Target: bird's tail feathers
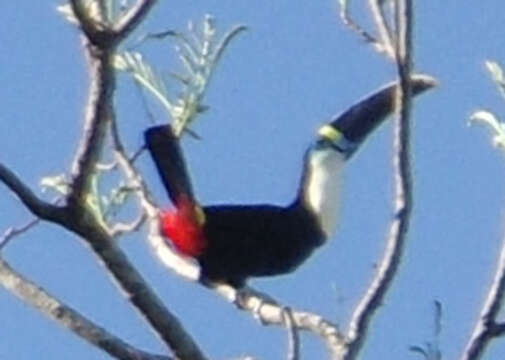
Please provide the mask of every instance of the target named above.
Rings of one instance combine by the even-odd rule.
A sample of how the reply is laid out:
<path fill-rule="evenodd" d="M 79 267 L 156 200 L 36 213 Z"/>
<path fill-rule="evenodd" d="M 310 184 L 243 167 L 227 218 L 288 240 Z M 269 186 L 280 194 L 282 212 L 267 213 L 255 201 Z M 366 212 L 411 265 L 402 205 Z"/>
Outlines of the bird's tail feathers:
<path fill-rule="evenodd" d="M 155 164 L 164 186 L 171 201 L 177 206 L 181 201 L 197 203 L 194 195 L 190 178 L 179 142 L 179 140 L 174 134 L 170 125 L 162 125 L 148 128 L 144 133 L 146 146 Z"/>

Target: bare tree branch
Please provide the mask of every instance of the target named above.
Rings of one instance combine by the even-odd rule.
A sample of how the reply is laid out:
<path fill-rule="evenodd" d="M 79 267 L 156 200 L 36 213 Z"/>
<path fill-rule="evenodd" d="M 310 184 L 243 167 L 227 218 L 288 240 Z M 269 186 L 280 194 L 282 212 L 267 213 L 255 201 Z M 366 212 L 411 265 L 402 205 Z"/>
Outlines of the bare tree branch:
<path fill-rule="evenodd" d="M 10 267 L 6 261 L 0 258 L 0 284 L 12 293 L 35 308 L 54 321 L 58 323 L 93 345 L 99 348 L 115 358 L 127 360 L 171 360 L 168 356 L 153 355 L 138 349 L 111 334 L 76 311 L 51 295 L 43 289 L 16 272 L 15 270 Z"/>
<path fill-rule="evenodd" d="M 141 230 L 140 229 L 147 219 L 147 217 L 146 213 L 142 211 L 139 217 L 130 223 L 115 223 L 110 230 L 110 236 L 114 238 L 116 238 L 127 233 L 135 232 L 139 230 Z"/>
<path fill-rule="evenodd" d="M 483 306 L 481 312 L 470 339 L 461 357 L 461 360 L 476 360 L 481 358 L 493 338 L 505 335 L 505 323 L 497 323 L 497 317 L 502 307 L 505 294 L 505 239 L 502 245 L 500 256 L 494 278 L 493 282 L 488 292 L 487 297 Z"/>
<path fill-rule="evenodd" d="M 187 279 L 191 281 L 197 281 L 199 276 L 199 270 L 195 263 L 189 259 L 180 256 L 168 246 L 164 239 L 160 236 L 159 229 L 160 229 L 158 208 L 154 202 L 145 182 L 133 163 L 132 159 L 128 158 L 120 137 L 116 122 L 112 121 L 111 133 L 117 161 L 124 172 L 127 179 L 132 188 L 136 189 L 136 193 L 139 199 L 142 208 L 147 217 L 149 226 L 149 231 L 148 240 L 157 258 L 168 268 Z"/>
<path fill-rule="evenodd" d="M 123 170 L 130 184 L 135 190 L 140 200 L 141 206 L 149 221 L 150 231 L 149 239 L 155 238 L 163 244 L 158 245 L 165 251 L 172 254 L 175 259 L 179 257 L 171 251 L 159 235 L 158 211 L 156 205 L 151 201 L 151 196 L 143 179 L 131 160 L 126 154 L 124 146 L 123 146 L 115 120 L 111 122 L 111 133 L 117 161 L 120 166 Z M 191 349 L 191 354 L 187 350 L 184 355 L 189 357 L 180 357 L 184 359 L 206 359 L 197 346 L 179 324 L 177 319 L 164 308 L 165 314 L 163 316 L 166 321 L 162 328 L 169 331 L 168 335 L 170 335 L 170 326 L 175 329 L 175 336 L 164 337 L 160 334 L 174 350 L 178 354 L 175 348 L 180 340 L 182 348 Z M 152 305 L 147 308 L 139 308 L 142 314 L 146 316 L 155 329 L 160 329 L 155 323 L 157 315 L 156 312 L 152 313 L 145 313 L 152 309 Z"/>
<path fill-rule="evenodd" d="M 15 237 L 27 232 L 28 231 L 35 226 L 41 222 L 40 218 L 34 218 L 23 225 L 18 227 L 9 227 L 0 238 L 0 251 L 5 248 L 8 243 Z"/>
<path fill-rule="evenodd" d="M 90 224 L 82 223 L 72 229 L 75 232 L 81 235 L 88 244 L 92 247 L 94 252 L 104 264 L 119 284 L 131 302 L 147 320 L 151 326 L 163 340 L 174 352 L 178 358 L 195 360 L 205 359 L 205 357 L 174 315 L 170 313 L 139 273 L 128 260 L 126 256 L 111 238 L 96 224 Z"/>
<path fill-rule="evenodd" d="M 126 38 L 145 18 L 154 5 L 157 3 L 157 0 L 138 0 L 135 6 L 132 7 L 120 20 L 114 27 L 115 32 L 119 40 Z"/>
<path fill-rule="evenodd" d="M 284 311 L 285 307 L 281 306 L 273 299 L 267 295 L 248 287 L 237 289 L 225 284 L 213 284 L 211 287 L 214 291 L 236 305 L 238 309 L 249 312 L 260 321 L 263 325 L 271 325 L 286 326 Z M 303 311 L 298 311 L 291 309 L 292 324 L 299 330 L 308 331 L 320 336 L 327 343 L 330 348 L 334 348 L 341 347 L 345 344 L 346 340 L 336 324 L 334 324 L 317 314 Z"/>
<path fill-rule="evenodd" d="M 385 296 L 392 283 L 399 266 L 409 228 L 412 205 L 412 180 L 410 160 L 410 102 L 411 84 L 410 80 L 411 66 L 411 43 L 413 14 L 411 0 L 395 0 L 395 8 L 397 40 L 395 48 L 400 85 L 398 93 L 396 106 L 398 113 L 398 118 L 395 124 L 394 157 L 396 193 L 395 198 L 395 216 L 391 224 L 384 255 L 378 267 L 377 272 L 370 286 L 353 313 L 349 326 L 348 337 L 348 343 L 340 357 L 344 359 L 355 359 L 364 344 L 371 320 L 382 303 Z M 385 20 L 378 20 L 377 23 Z"/>
<path fill-rule="evenodd" d="M 372 13 L 372 16 L 379 34 L 379 39 L 366 30 L 355 21 L 350 14 L 348 8 L 349 8 L 348 4 L 351 0 L 338 0 L 340 4 L 340 12 L 339 14 L 342 21 L 350 30 L 354 32 L 367 43 L 371 44 L 376 51 L 385 55 L 386 57 L 394 60 L 395 56 L 394 49 L 394 42 L 391 35 L 391 30 L 386 19 L 383 9 L 385 0 L 369 0 L 369 6 Z"/>
<path fill-rule="evenodd" d="M 372 12 L 372 18 L 374 19 L 378 33 L 379 33 L 381 48 L 387 57 L 391 59 L 395 59 L 395 41 L 393 40 L 392 33 L 385 16 L 383 8 L 384 0 L 369 0 L 369 5 Z"/>
<path fill-rule="evenodd" d="M 148 321 L 154 329 L 179 358 L 197 360 L 205 358 L 191 338 L 185 331 L 176 317 L 167 310 L 161 301 L 154 293 L 114 241 L 87 211 L 85 208 L 69 206 L 62 208 L 41 201 L 9 170 L 0 164 L 0 180 L 7 184 L 12 191 L 18 195 L 33 213 L 43 219 L 54 222 L 78 234 L 91 246 L 95 253 L 104 264 L 129 298 L 131 302 Z"/>
<path fill-rule="evenodd" d="M 383 52 L 382 44 L 378 40 L 355 21 L 351 16 L 348 9 L 349 9 L 348 4 L 349 0 L 339 0 L 340 6 L 340 10 L 339 14 L 340 18 L 344 25 L 346 25 L 350 30 L 354 32 L 366 42 L 371 44 L 376 47 L 379 52 Z"/>
<path fill-rule="evenodd" d="M 9 227 L 0 238 L 0 251 L 14 238 L 29 231 L 37 225 L 41 223 L 41 218 L 36 217 L 20 226 L 16 227 Z M 59 196 L 50 203 L 55 206 L 61 203 L 65 197 Z M 2 180 L 0 174 L 0 182 Z M 2 166 L 0 163 L 0 167 Z"/>
<path fill-rule="evenodd" d="M 80 204 L 84 203 L 86 195 L 89 191 L 92 176 L 95 170 L 95 166 L 98 161 L 101 154 L 109 123 L 114 114 L 112 101 L 115 88 L 115 74 L 113 69 L 110 64 L 112 53 L 112 49 L 97 49 L 89 43 L 85 48 L 88 53 L 88 57 L 90 76 L 90 85 L 88 98 L 88 102 L 86 106 L 85 122 L 83 135 L 75 157 L 72 172 L 73 178 L 72 191 L 69 197 L 69 201 Z"/>
<path fill-rule="evenodd" d="M 298 360 L 300 357 L 300 341 L 298 331 L 295 325 L 291 309 L 288 307 L 284 307 L 284 315 L 285 325 L 288 331 L 288 345 L 287 360 Z"/>
<path fill-rule="evenodd" d="M 39 217 L 53 221 L 58 221 L 65 216 L 63 208 L 57 206 L 44 201 L 39 198 L 16 176 L 17 175 L 0 162 L 0 181 L 4 183 L 21 201 L 32 213 Z"/>
<path fill-rule="evenodd" d="M 180 359 L 201 360 L 205 358 L 197 346 L 181 325 L 176 317 L 169 312 L 124 254 L 86 206 L 86 201 L 95 167 L 102 151 L 109 124 L 114 120 L 113 95 L 115 88 L 115 74 L 110 62 L 116 45 L 122 39 L 118 35 L 112 34 L 88 14 L 79 0 L 72 0 L 71 5 L 76 17 L 81 23 L 81 27 L 85 33 L 84 47 L 88 58 L 90 70 L 90 90 L 86 109 L 84 133 L 73 164 L 73 182 L 67 205 L 63 208 L 56 207 L 40 200 L 11 172 L 3 166 L 0 167 L 0 178 L 25 204 L 33 213 L 43 219 L 55 222 L 81 236 L 91 247 L 129 298 L 131 302 L 148 321 L 156 332 Z M 142 1 L 136 8 L 139 14 L 130 11 L 129 20 L 125 25 L 125 32 L 131 32 L 155 1 Z"/>
<path fill-rule="evenodd" d="M 82 204 L 88 191 L 95 166 L 101 154 L 109 123 L 115 116 L 112 100 L 115 88 L 115 72 L 112 65 L 112 57 L 119 42 L 132 32 L 145 17 L 157 0 L 140 0 L 123 18 L 118 25 L 116 31 L 101 26 L 88 15 L 80 0 L 71 0 L 72 9 L 87 39 L 84 43 L 89 64 L 90 78 L 90 87 L 85 117 L 84 134 L 75 157 L 72 171 L 73 177 L 72 191 L 69 197 L 70 201 Z"/>

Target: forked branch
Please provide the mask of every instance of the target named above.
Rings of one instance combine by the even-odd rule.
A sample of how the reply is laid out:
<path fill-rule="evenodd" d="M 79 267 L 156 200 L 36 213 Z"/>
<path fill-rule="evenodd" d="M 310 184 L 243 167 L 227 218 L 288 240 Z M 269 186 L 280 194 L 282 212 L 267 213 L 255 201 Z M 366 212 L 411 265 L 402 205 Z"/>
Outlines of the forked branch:
<path fill-rule="evenodd" d="M 105 138 L 114 115 L 112 102 L 115 88 L 115 78 L 111 58 L 118 43 L 144 18 L 148 11 L 156 1 L 150 0 L 140 0 L 125 17 L 116 30 L 109 28 L 107 22 L 100 21 L 104 16 L 93 17 L 79 0 L 70 0 L 73 13 L 84 33 L 84 47 L 89 62 L 90 76 L 90 88 L 86 110 L 83 136 L 74 160 L 73 179 L 66 205 L 59 207 L 41 200 L 7 168 L 0 164 L 0 180 L 4 183 L 18 196 L 28 209 L 43 220 L 54 222 L 79 235 L 89 244 L 93 251 L 105 266 L 134 306 L 143 316 L 163 341 L 179 359 L 202 360 L 206 358 L 175 317 L 168 310 L 129 261 L 127 257 L 89 209 L 86 203 L 86 198 L 89 194 L 91 180 L 104 146 Z M 9 289 L 9 276 L 0 280 Z"/>
<path fill-rule="evenodd" d="M 410 78 L 412 61 L 411 56 L 412 20 L 413 16 L 411 0 L 395 0 L 394 14 L 396 23 L 395 30 L 394 56 L 397 66 L 400 85 L 396 99 L 397 119 L 394 125 L 394 163 L 395 193 L 394 209 L 395 215 L 390 226 L 385 252 L 370 286 L 355 309 L 350 322 L 347 336 L 347 346 L 335 349 L 338 358 L 348 360 L 356 358 L 363 345 L 369 330 L 370 322 L 383 302 L 397 272 L 402 256 L 409 227 L 413 200 L 412 195 L 412 178 L 410 160 L 410 133 L 411 85 Z M 372 12 L 375 17 L 383 43 L 387 45 L 391 41 L 391 37 L 383 12 L 376 9 L 381 5 L 376 1 L 372 1 Z"/>

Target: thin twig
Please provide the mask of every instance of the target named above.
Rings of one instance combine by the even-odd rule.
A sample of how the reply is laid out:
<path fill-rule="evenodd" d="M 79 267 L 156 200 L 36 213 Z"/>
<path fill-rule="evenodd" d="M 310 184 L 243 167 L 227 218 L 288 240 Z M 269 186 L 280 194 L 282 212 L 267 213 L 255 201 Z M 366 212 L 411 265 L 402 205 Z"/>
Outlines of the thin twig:
<path fill-rule="evenodd" d="M 383 54 L 390 59 L 394 59 L 394 48 L 391 36 L 390 37 L 391 32 L 390 28 L 386 20 L 384 12 L 382 8 L 384 1 L 378 0 L 370 0 L 369 5 L 379 34 L 379 38 L 373 35 L 354 20 L 350 14 L 348 3 L 351 0 L 339 0 L 340 6 L 340 10 L 339 15 L 343 23 L 352 31 L 358 35 L 364 42 L 371 44 L 376 51 Z"/>
<path fill-rule="evenodd" d="M 138 0 L 137 4 L 130 9 L 120 20 L 115 26 L 114 29 L 119 41 L 125 38 L 132 33 L 135 29 L 145 18 L 154 5 L 159 1 L 155 0 Z"/>
<path fill-rule="evenodd" d="M 298 331 L 294 323 L 294 319 L 292 314 L 292 310 L 288 307 L 284 307 L 283 311 L 284 317 L 285 325 L 288 331 L 288 345 L 287 360 L 298 360 L 300 357 L 300 340 L 299 336 Z"/>
<path fill-rule="evenodd" d="M 397 35 L 396 55 L 400 85 L 398 90 L 396 106 L 398 112 L 398 116 L 394 129 L 394 143 L 395 153 L 394 157 L 395 177 L 395 216 L 391 224 L 385 252 L 377 270 L 376 275 L 366 293 L 355 310 L 350 321 L 348 336 L 349 344 L 342 359 L 355 359 L 365 341 L 371 319 L 381 305 L 386 294 L 391 285 L 399 266 L 409 228 L 412 205 L 412 180 L 410 160 L 410 88 L 412 19 L 413 15 L 411 0 L 396 0 L 395 4 L 396 26 Z"/>
<path fill-rule="evenodd" d="M 3 250 L 10 241 L 11 240 L 17 236 L 21 235 L 21 234 L 25 233 L 40 223 L 40 218 L 34 218 L 23 225 L 18 227 L 9 227 L 0 238 L 0 251 Z"/>
<path fill-rule="evenodd" d="M 115 223 L 112 227 L 109 232 L 111 237 L 116 238 L 126 233 L 130 233 L 138 231 L 140 229 L 147 219 L 147 215 L 143 210 L 138 218 L 130 223 Z"/>
<path fill-rule="evenodd" d="M 380 39 L 379 43 L 381 44 L 380 48 L 384 53 L 387 57 L 393 60 L 395 59 L 395 42 L 393 38 L 391 29 L 387 22 L 385 14 L 383 9 L 384 1 L 378 0 L 370 0 L 369 4 L 372 14 L 372 18 L 374 19 L 376 26 Z"/>
<path fill-rule="evenodd" d="M 115 121 L 112 121 L 111 132 L 117 160 L 124 172 L 126 177 L 132 188 L 134 188 L 140 201 L 140 205 L 147 217 L 149 226 L 149 231 L 148 240 L 158 259 L 168 268 L 185 278 L 191 281 L 197 281 L 199 277 L 199 270 L 195 263 L 189 259 L 178 255 L 174 250 L 169 247 L 159 232 L 160 227 L 159 220 L 159 211 L 145 182 L 133 163 L 125 154 L 125 149 L 122 143 L 117 126 Z"/>
<path fill-rule="evenodd" d="M 57 206 L 40 199 L 16 176 L 17 175 L 0 162 L 0 181 L 4 183 L 23 203 L 32 213 L 39 217 L 53 221 L 61 221 L 61 219 L 65 217 L 65 212 L 63 208 Z"/>
<path fill-rule="evenodd" d="M 130 184 L 135 190 L 139 197 L 143 212 L 149 218 L 150 231 L 159 238 L 158 213 L 157 208 L 150 198 L 152 198 L 143 179 L 126 153 L 120 137 L 116 122 L 112 120 L 111 127 L 111 133 L 117 161 L 123 170 Z M 170 331 L 165 335 L 170 335 L 170 338 L 165 338 L 168 344 L 177 352 L 179 346 L 185 351 L 184 355 L 189 357 L 180 357 L 191 359 L 195 356 L 195 359 L 206 359 L 197 346 L 190 337 L 179 324 L 178 320 L 163 307 L 166 318 L 163 320 L 165 329 Z M 156 313 L 146 313 L 143 311 L 152 309 L 147 309 L 139 308 L 142 314 L 147 317 L 155 329 L 160 329 L 156 323 Z M 172 327 L 175 331 L 176 339 L 171 335 L 171 331 L 166 326 Z M 165 251 L 169 251 L 163 240 L 162 240 Z M 192 352 L 188 354 L 188 349 Z"/>
<path fill-rule="evenodd" d="M 130 183 L 136 190 L 137 195 L 140 201 L 141 206 L 148 219 L 149 229 L 148 239 L 151 247 L 155 253 L 156 257 L 161 261 L 163 265 L 185 278 L 191 281 L 197 281 L 199 277 L 199 268 L 194 262 L 187 258 L 179 256 L 167 243 L 159 233 L 160 226 L 159 221 L 159 213 L 158 208 L 154 202 L 145 182 L 133 164 L 124 154 L 120 149 L 116 152 L 119 163 Z"/>
<path fill-rule="evenodd" d="M 285 320 L 284 307 L 280 305 L 273 299 L 269 296 L 249 287 L 237 289 L 225 284 L 214 284 L 211 288 L 218 294 L 224 297 L 227 301 L 232 302 L 239 309 L 250 313 L 264 325 L 270 325 L 285 326 Z M 345 343 L 345 339 L 337 325 L 317 314 L 303 311 L 298 311 L 291 309 L 291 314 L 294 326 L 299 330 L 311 332 L 323 338 L 331 348 L 342 347 Z"/>
<path fill-rule="evenodd" d="M 110 171 L 115 170 L 117 169 L 119 164 L 118 164 L 117 160 L 106 163 L 97 163 L 95 168 L 99 171 Z M 141 154 L 145 151 L 145 147 L 143 146 L 139 148 L 136 151 L 128 157 L 130 162 L 135 163 L 135 162 Z"/>
<path fill-rule="evenodd" d="M 37 217 L 30 220 L 25 224 L 18 227 L 9 227 L 0 238 L 0 251 L 7 246 L 8 243 L 14 238 L 18 236 L 27 232 L 41 222 L 40 218 Z M 54 205 L 58 205 L 62 203 L 65 197 L 59 196 L 50 203 Z"/>
<path fill-rule="evenodd" d="M 108 332 L 53 296 L 43 289 L 21 275 L 11 268 L 6 261 L 0 258 L 0 284 L 12 293 L 41 312 L 46 316 L 93 345 L 104 351 L 115 358 L 127 360 L 170 360 L 170 357 L 158 355 L 150 354 L 134 347 Z"/>
<path fill-rule="evenodd" d="M 497 323 L 497 317 L 501 309 L 505 295 L 505 238 L 502 244 L 500 256 L 492 285 L 489 290 L 484 304 L 482 308 L 481 313 L 468 343 L 460 360 L 476 360 L 481 358 L 493 338 L 505 335 L 505 324 L 501 323 Z"/>
<path fill-rule="evenodd" d="M 349 9 L 348 2 L 350 0 L 339 0 L 340 4 L 340 10 L 339 14 L 340 18 L 344 25 L 346 25 L 350 30 L 354 32 L 366 42 L 371 44 L 376 47 L 381 53 L 381 45 L 377 39 L 372 35 L 360 26 L 351 16 L 348 10 Z"/>

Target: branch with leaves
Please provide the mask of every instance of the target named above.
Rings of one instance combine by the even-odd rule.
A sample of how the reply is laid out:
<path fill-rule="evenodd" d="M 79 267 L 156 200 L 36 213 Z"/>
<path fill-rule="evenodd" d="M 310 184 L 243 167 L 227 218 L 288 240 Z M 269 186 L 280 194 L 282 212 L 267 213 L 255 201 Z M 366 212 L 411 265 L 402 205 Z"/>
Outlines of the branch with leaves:
<path fill-rule="evenodd" d="M 115 70 L 111 65 L 118 46 L 136 27 L 155 4 L 155 0 L 140 0 L 130 6 L 126 6 L 118 13 L 110 12 L 111 7 L 103 6 L 113 1 L 72 0 L 70 4 L 59 9 L 83 31 L 83 48 L 87 58 L 90 75 L 90 85 L 85 117 L 82 140 L 74 159 L 72 179 L 62 187 L 65 197 L 66 203 L 62 205 L 55 205 L 40 199 L 10 170 L 4 165 L 0 163 L 0 180 L 10 188 L 31 212 L 42 220 L 56 223 L 80 236 L 90 247 L 116 281 L 133 306 L 139 311 L 166 346 L 171 349 L 178 359 L 205 359 L 205 357 L 174 315 L 170 313 L 116 243 L 92 204 L 94 182 L 111 124 L 115 121 L 113 98 L 115 91 Z M 95 326 L 90 322 L 75 316 L 64 320 L 70 323 L 68 328 L 75 332 L 84 325 Z M 0 275 L 0 281 L 5 287 L 14 291 L 20 287 L 12 288 L 12 274 L 5 271 Z M 33 292 L 18 292 L 25 301 L 33 304 L 36 300 Z M 22 288 L 30 287 L 30 283 L 18 276 L 18 282 Z M 54 319 L 49 309 L 38 307 L 38 309 Z M 107 343 L 107 338 L 93 340 L 93 344 Z M 93 332 L 98 336 L 102 334 L 96 326 Z M 131 351 L 125 346 L 124 352 Z"/>
<path fill-rule="evenodd" d="M 117 54 L 114 59 L 116 69 L 129 73 L 139 85 L 156 99 L 167 112 L 172 121 L 172 126 L 176 135 L 180 137 L 184 131 L 197 138 L 197 134 L 188 127 L 197 117 L 208 108 L 202 103 L 213 74 L 226 48 L 236 36 L 247 29 L 244 25 L 238 25 L 224 35 L 221 39 L 217 39 L 217 33 L 213 16 L 206 15 L 201 30 L 201 36 L 198 35 L 193 23 L 189 21 L 188 28 L 188 34 L 172 30 L 147 35 L 138 41 L 139 45 L 149 40 L 171 38 L 175 39 L 177 52 L 186 72 L 181 74 L 175 73 L 170 74 L 171 78 L 178 82 L 182 88 L 179 95 L 172 101 L 167 89 L 166 80 L 144 58 L 140 52 L 132 51 L 127 51 Z"/>
<path fill-rule="evenodd" d="M 57 176 L 44 178 L 45 185 L 63 195 L 65 204 L 55 204 L 42 200 L 9 169 L 0 163 L 0 178 L 39 219 L 56 223 L 80 236 L 90 247 L 134 306 L 176 358 L 197 360 L 206 358 L 199 348 L 177 319 L 163 304 L 117 244 L 115 239 L 126 232 L 136 231 L 147 222 L 149 230 L 148 238 L 157 255 L 165 265 L 191 280 L 197 279 L 198 271 L 192 262 L 178 256 L 160 235 L 158 209 L 134 162 L 137 155 L 128 155 L 119 133 L 112 100 L 116 89 L 116 69 L 128 73 L 141 88 L 158 100 L 171 119 L 176 134 L 198 136 L 190 127 L 201 113 L 207 109 L 204 98 L 214 71 L 228 45 L 246 27 L 238 25 L 219 39 L 212 16 L 205 18 L 199 35 L 193 24 L 189 25 L 187 34 L 172 30 L 146 36 L 142 41 L 168 38 L 175 41 L 185 72 L 169 74 L 181 86 L 182 92 L 171 98 L 165 78 L 137 50 L 118 51 L 118 47 L 146 16 L 156 1 L 138 0 L 132 6 L 128 0 L 117 6 L 117 1 L 72 0 L 69 5 L 60 8 L 67 18 L 81 29 L 83 46 L 89 64 L 90 86 L 84 121 L 83 135 L 73 162 L 71 178 Z M 344 21 L 377 49 L 396 61 L 401 85 L 398 97 L 398 107 L 401 119 L 396 126 L 396 143 L 397 201 L 386 252 L 373 282 L 354 314 L 346 334 L 338 326 L 316 314 L 286 308 L 270 298 L 251 289 L 240 290 L 216 286 L 216 291 L 235 303 L 238 308 L 250 312 L 265 324 L 275 324 L 288 329 L 290 344 L 289 359 L 299 359 L 299 330 L 310 331 L 322 337 L 339 359 L 355 359 L 364 343 L 371 319 L 380 305 L 398 268 L 408 229 L 411 205 L 411 190 L 409 154 L 410 49 L 411 17 L 410 2 L 398 0 L 393 12 L 397 16 L 394 28 L 386 21 L 383 8 L 385 1 L 375 1 L 376 24 L 379 28 L 379 36 L 374 38 L 349 18 L 344 1 L 342 14 Z M 11 287 L 14 271 L 3 261 L 0 283 L 51 317 L 97 346 L 111 343 L 112 335 L 59 302 L 21 276 L 15 276 L 19 286 Z M 137 218 L 130 222 L 115 221 L 114 208 L 126 202 L 131 196 L 138 201 L 141 209 Z M 119 169 L 127 180 L 105 197 L 100 187 L 100 176 L 113 169 Z M 139 358 L 165 358 L 142 352 L 114 338 L 115 357 L 129 358 L 118 354 L 128 353 Z M 37 299 L 45 296 L 70 315 L 61 318 L 54 316 L 54 309 L 37 306 Z M 112 143 L 114 158 L 112 165 L 102 164 L 108 140 Z M 83 329 L 94 336 L 88 337 L 78 331 Z M 28 225 L 15 233 L 23 232 L 33 225 Z M 109 345 L 100 347 L 111 354 Z M 12 238 L 14 230 L 4 238 Z"/>

